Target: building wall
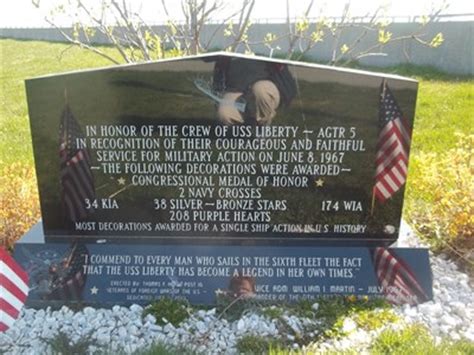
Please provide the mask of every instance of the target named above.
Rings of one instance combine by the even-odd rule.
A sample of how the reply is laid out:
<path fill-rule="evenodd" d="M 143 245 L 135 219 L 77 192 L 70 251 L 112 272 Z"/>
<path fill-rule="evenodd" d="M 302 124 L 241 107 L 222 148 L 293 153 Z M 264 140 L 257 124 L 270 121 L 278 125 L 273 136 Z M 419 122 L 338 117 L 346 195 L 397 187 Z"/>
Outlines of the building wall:
<path fill-rule="evenodd" d="M 473 59 L 473 32 L 474 22 L 469 20 L 464 22 L 439 22 L 429 24 L 426 30 L 427 38 L 431 38 L 441 31 L 445 40 L 441 46 L 435 49 L 423 46 L 412 40 L 404 40 L 392 43 L 384 47 L 381 52 L 386 53 L 386 56 L 371 56 L 360 59 L 360 63 L 380 67 L 390 66 L 405 63 L 411 63 L 419 65 L 430 65 L 448 73 L 456 74 L 473 75 L 474 64 Z M 0 30 L 0 37 L 19 39 L 55 41 L 65 41 L 61 34 L 56 30 L 51 28 L 5 28 Z M 286 24 L 256 23 L 249 29 L 249 41 L 261 41 L 267 33 L 282 34 L 286 32 Z M 218 25 L 208 25 L 202 33 L 202 38 L 205 43 L 212 38 L 211 49 L 223 48 L 227 45 L 229 40 L 223 36 L 222 29 L 213 35 Z M 327 39 L 309 51 L 308 55 L 318 61 L 329 62 L 331 58 L 333 45 L 331 40 Z M 411 33 L 418 25 L 414 23 L 394 23 L 389 26 L 388 30 L 392 32 L 394 37 Z M 360 33 L 357 28 L 352 31 L 347 31 L 340 40 L 338 47 L 344 43 L 351 43 Z M 375 31 L 368 34 L 359 44 L 359 48 L 366 48 L 377 41 L 377 33 Z M 107 43 L 107 39 L 99 34 L 94 38 L 95 42 L 103 44 Z M 255 50 L 259 53 L 269 54 L 269 49 L 262 45 Z M 283 52 L 288 46 L 286 41 L 280 41 L 279 45 Z M 165 28 L 155 25 L 155 31 L 160 32 Z M 70 32 L 70 28 L 65 30 Z"/>

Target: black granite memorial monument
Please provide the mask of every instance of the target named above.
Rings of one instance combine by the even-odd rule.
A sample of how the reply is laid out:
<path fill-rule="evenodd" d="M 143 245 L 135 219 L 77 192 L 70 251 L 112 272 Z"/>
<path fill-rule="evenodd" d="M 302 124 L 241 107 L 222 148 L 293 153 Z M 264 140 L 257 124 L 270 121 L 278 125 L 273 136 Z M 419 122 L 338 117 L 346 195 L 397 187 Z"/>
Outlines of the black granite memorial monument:
<path fill-rule="evenodd" d="M 80 300 L 92 303 L 146 303 L 163 296 L 187 298 L 194 303 L 214 303 L 217 291 L 240 294 L 263 299 L 289 301 L 339 294 L 385 296 L 396 303 L 418 303 L 432 298 L 427 250 L 419 249 L 387 248 L 398 239 L 418 82 L 397 76 L 225 53 L 216 53 L 199 56 L 62 74 L 26 80 L 26 88 L 43 220 L 16 245 L 15 256 L 30 274 L 30 301 Z"/>

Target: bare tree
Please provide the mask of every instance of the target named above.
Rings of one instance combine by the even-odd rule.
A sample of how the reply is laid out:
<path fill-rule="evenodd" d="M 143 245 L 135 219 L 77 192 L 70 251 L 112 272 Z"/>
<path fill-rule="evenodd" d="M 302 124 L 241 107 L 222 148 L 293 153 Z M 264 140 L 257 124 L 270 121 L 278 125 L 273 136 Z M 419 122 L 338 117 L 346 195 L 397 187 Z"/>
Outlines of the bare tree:
<path fill-rule="evenodd" d="M 364 16 L 364 22 L 351 16 L 351 1 L 347 1 L 340 17 L 336 20 L 326 17 L 322 8 L 316 17 L 312 17 L 314 10 L 314 0 L 308 0 L 305 11 L 294 21 L 290 16 L 290 0 L 286 1 L 286 31 L 278 36 L 269 32 L 261 39 L 249 38 L 249 30 L 252 24 L 250 20 L 256 0 L 242 0 L 240 8 L 215 24 L 214 17 L 225 10 L 225 0 L 181 0 L 181 11 L 184 21 L 176 21 L 169 11 L 169 0 L 160 0 L 161 8 L 160 18 L 166 20 L 166 26 L 152 27 L 143 20 L 138 11 L 133 11 L 126 0 L 98 0 L 99 7 L 93 10 L 83 2 L 87 0 L 68 0 L 68 6 L 63 5 L 45 19 L 48 23 L 58 29 L 71 45 L 81 46 L 117 64 L 121 59 L 103 50 L 93 42 L 96 35 L 102 35 L 115 48 L 122 60 L 128 63 L 158 59 L 167 56 L 192 55 L 209 51 L 218 35 L 223 33 L 225 42 L 223 49 L 230 51 L 243 51 L 252 53 L 263 45 L 268 49 L 270 57 L 277 51 L 282 51 L 286 58 L 299 60 L 319 44 L 325 41 L 331 44 L 330 65 L 344 65 L 368 56 L 383 56 L 387 45 L 397 42 L 407 43 L 411 41 L 424 46 L 436 47 L 442 44 L 444 36 L 440 33 L 429 39 L 426 32 L 428 23 L 436 21 L 439 15 L 446 7 L 446 2 L 424 18 L 411 33 L 395 36 L 389 31 L 390 22 L 385 15 L 385 7 L 379 7 Z M 60 13 L 69 14 L 73 21 L 72 31 L 59 27 L 54 15 Z M 39 0 L 32 0 L 33 4 L 39 8 Z M 346 36 L 349 32 L 353 36 Z"/>
<path fill-rule="evenodd" d="M 184 54 L 195 54 L 208 51 L 211 46 L 216 35 L 224 31 L 224 27 L 228 23 L 232 23 L 232 19 L 238 17 L 238 21 L 237 26 L 233 26 L 232 31 L 232 43 L 228 46 L 233 52 L 241 43 L 245 43 L 246 33 L 250 24 L 250 17 L 256 0 L 243 0 L 242 5 L 240 9 L 231 13 L 217 24 L 207 40 L 205 42 L 203 34 L 205 26 L 209 26 L 212 21 L 212 16 L 223 10 L 225 6 L 222 0 L 215 0 L 210 2 L 207 0 L 182 0 L 181 7 L 185 20 L 182 24 L 175 21 L 171 17 L 165 0 L 161 0 L 163 8 L 168 20 L 168 26 L 167 37 L 173 43 L 176 48 L 183 48 Z"/>
<path fill-rule="evenodd" d="M 255 4 L 255 0 L 244 0 L 238 17 L 238 21 L 234 26 L 233 22 L 229 22 L 225 34 L 232 39 L 232 43 L 225 48 L 232 52 L 236 51 L 239 46 L 243 45 L 247 51 L 251 51 L 248 40 L 248 31 L 251 25 L 250 17 L 252 13 Z"/>
<path fill-rule="evenodd" d="M 292 22 L 290 16 L 290 4 L 287 0 L 286 13 L 287 35 L 280 37 L 273 37 L 273 42 L 277 42 L 286 36 L 288 43 L 286 58 L 299 60 L 319 43 L 325 41 L 331 41 L 331 58 L 327 64 L 334 65 L 344 65 L 368 56 L 385 56 L 384 47 L 389 44 L 402 41 L 413 41 L 421 45 L 435 48 L 443 43 L 443 37 L 441 32 L 429 39 L 426 32 L 428 24 L 437 20 L 441 12 L 447 8 L 446 1 L 428 15 L 423 17 L 415 30 L 408 34 L 395 37 L 388 29 L 391 22 L 385 14 L 386 10 L 385 6 L 379 6 L 371 13 L 365 14 L 363 23 L 350 16 L 351 4 L 350 0 L 345 3 L 342 14 L 338 20 L 326 18 L 322 11 L 316 19 L 309 19 L 314 4 L 313 0 L 309 0 L 307 9 L 297 20 Z M 354 40 L 347 43 L 341 43 L 348 31 L 357 34 Z M 362 48 L 363 38 L 376 34 L 376 41 L 365 41 L 371 43 Z M 272 48 L 271 41 L 267 41 L 267 47 Z"/>
<path fill-rule="evenodd" d="M 103 35 L 115 48 L 124 61 L 128 63 L 146 60 L 158 59 L 163 57 L 162 39 L 142 19 L 138 13 L 131 11 L 125 0 L 101 0 L 98 9 L 92 9 L 82 0 L 70 0 L 71 8 L 75 8 L 74 12 L 62 5 L 52 11 L 50 16 L 45 17 L 45 21 L 58 30 L 69 43 L 91 51 L 117 64 L 120 61 L 99 48 L 93 41 L 97 34 Z M 73 22 L 72 31 L 67 30 L 57 25 L 55 16 L 67 13 Z M 33 0 L 33 5 L 40 7 L 39 1 Z M 87 17 L 88 21 L 82 19 Z"/>
<path fill-rule="evenodd" d="M 186 54 L 196 54 L 203 51 L 203 46 L 201 42 L 201 35 L 204 25 L 208 23 L 211 18 L 211 15 L 221 9 L 223 5 L 221 1 L 215 1 L 209 2 L 206 0 L 183 0 L 181 3 L 182 12 L 185 18 L 184 24 L 179 24 L 173 21 L 168 11 L 168 7 L 165 0 L 161 0 L 162 5 L 166 15 L 168 18 L 168 23 L 170 28 L 168 34 L 170 39 L 176 48 L 183 48 Z"/>
<path fill-rule="evenodd" d="M 203 41 L 203 31 L 205 26 L 212 22 L 213 16 L 223 10 L 224 4 L 222 0 L 181 0 L 181 10 L 184 17 L 184 22 L 174 21 L 168 10 L 168 4 L 166 0 L 161 0 L 163 18 L 167 18 L 167 25 L 161 28 L 159 32 L 144 21 L 138 12 L 132 11 L 126 0 L 101 0 L 98 9 L 92 9 L 82 0 L 70 0 L 68 6 L 62 5 L 52 11 L 50 16 L 45 17 L 45 21 L 58 30 L 69 43 L 91 51 L 117 64 L 119 60 L 102 50 L 94 41 L 97 35 L 102 35 L 112 44 L 124 61 L 128 63 L 152 60 L 162 58 L 166 55 L 175 56 L 196 54 L 208 51 L 216 35 L 221 33 L 229 20 L 238 16 L 239 20 L 234 32 L 234 38 L 229 47 L 234 50 L 247 39 L 246 35 L 250 22 L 250 16 L 254 6 L 255 0 L 244 0 L 241 9 L 230 14 L 217 25 L 207 41 Z M 56 17 L 63 14 L 69 15 L 73 23 L 71 31 L 61 27 L 57 24 Z M 40 7 L 40 1 L 36 0 L 31 1 L 36 7 Z M 165 51 L 166 43 L 169 44 Z"/>

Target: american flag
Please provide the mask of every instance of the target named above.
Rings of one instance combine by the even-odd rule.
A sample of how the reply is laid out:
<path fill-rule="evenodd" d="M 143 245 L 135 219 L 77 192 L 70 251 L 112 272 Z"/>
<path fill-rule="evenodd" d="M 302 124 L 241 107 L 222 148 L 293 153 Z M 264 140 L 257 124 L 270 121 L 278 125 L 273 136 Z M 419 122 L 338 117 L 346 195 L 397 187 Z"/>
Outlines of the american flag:
<path fill-rule="evenodd" d="M 378 139 L 378 148 L 376 156 L 376 168 L 374 193 L 378 200 L 382 203 L 393 196 L 404 184 L 407 176 L 408 154 L 411 140 L 409 127 L 390 89 L 384 80 L 381 87 L 380 104 L 379 116 L 381 128 Z"/>
<path fill-rule="evenodd" d="M 373 250 L 374 267 L 379 285 L 383 287 L 383 291 L 387 300 L 394 304 L 406 304 L 415 305 L 427 301 L 429 298 L 418 281 L 408 265 L 406 265 L 400 257 L 388 249 L 382 247 L 378 247 Z"/>
<path fill-rule="evenodd" d="M 86 275 L 84 271 L 84 267 L 88 253 L 86 246 L 83 243 L 75 242 L 64 258 L 57 264 L 50 265 L 49 271 L 51 282 L 51 292 L 47 297 L 48 299 L 55 300 L 82 300 L 82 294 L 86 281 Z"/>
<path fill-rule="evenodd" d="M 29 289 L 28 284 L 28 275 L 4 249 L 0 247 L 0 332 L 4 332 L 11 327 L 15 320 L 19 315 L 21 309 L 27 298 Z"/>
<path fill-rule="evenodd" d="M 89 199 L 92 202 L 95 198 L 95 192 L 94 181 L 91 169 L 91 160 L 88 152 L 86 148 L 81 146 L 79 142 L 84 138 L 80 126 L 72 113 L 68 104 L 66 104 L 61 117 L 60 134 L 60 148 L 59 152 L 60 158 L 60 165 L 61 199 L 65 209 L 66 217 L 70 222 L 75 222 L 86 217 L 90 211 L 85 208 L 85 199 Z"/>

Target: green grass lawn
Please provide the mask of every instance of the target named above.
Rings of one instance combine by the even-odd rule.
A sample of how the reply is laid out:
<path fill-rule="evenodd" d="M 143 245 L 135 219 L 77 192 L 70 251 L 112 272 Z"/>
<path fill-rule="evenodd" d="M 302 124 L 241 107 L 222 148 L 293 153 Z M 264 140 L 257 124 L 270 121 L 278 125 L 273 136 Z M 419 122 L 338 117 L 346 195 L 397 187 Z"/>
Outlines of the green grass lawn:
<path fill-rule="evenodd" d="M 415 125 L 413 136 L 413 153 L 424 152 L 432 152 L 439 153 L 455 146 L 456 141 L 455 132 L 473 133 L 474 116 L 474 81 L 470 80 L 428 80 L 420 79 L 419 94 L 417 102 Z"/>
<path fill-rule="evenodd" d="M 24 83 L 25 79 L 37 76 L 88 68 L 107 66 L 113 64 L 109 61 L 90 52 L 64 44 L 32 41 L 21 41 L 0 39 L 0 61 L 1 69 L 0 82 L 1 86 L 0 97 L 0 170 L 5 166 L 17 161 L 33 164 L 33 157 Z M 109 52 L 114 52 L 109 48 L 104 49 Z"/>
<path fill-rule="evenodd" d="M 31 77 L 80 69 L 107 66 L 113 63 L 91 52 L 65 44 L 44 42 L 0 39 L 0 61 L 2 69 L 0 79 L 1 86 L 0 99 L 0 170 L 16 162 L 22 162 L 28 165 L 33 165 L 33 158 L 24 85 L 24 80 Z M 437 72 L 431 69 L 408 66 L 401 66 L 384 70 L 413 77 L 420 81 L 412 148 L 413 157 L 423 153 L 432 152 L 440 154 L 456 145 L 456 132 L 473 133 L 474 100 L 473 102 L 474 83 L 472 78 L 458 78 Z M 414 164 L 409 180 L 409 184 L 416 184 L 417 176 L 422 170 Z M 112 48 L 102 48 L 118 59 Z M 412 197 L 408 193 L 407 200 Z"/>

